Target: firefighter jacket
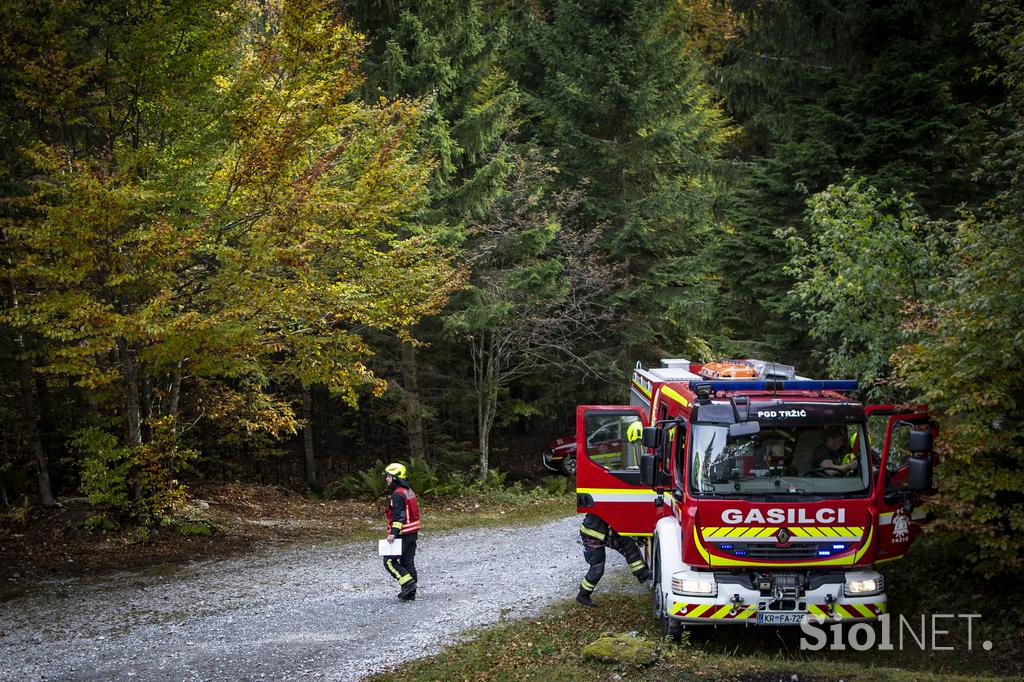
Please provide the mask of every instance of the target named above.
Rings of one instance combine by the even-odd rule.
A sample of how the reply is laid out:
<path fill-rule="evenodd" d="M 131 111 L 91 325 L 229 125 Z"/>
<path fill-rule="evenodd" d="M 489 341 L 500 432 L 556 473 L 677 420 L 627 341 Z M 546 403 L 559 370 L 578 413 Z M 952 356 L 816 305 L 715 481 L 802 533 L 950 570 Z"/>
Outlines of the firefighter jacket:
<path fill-rule="evenodd" d="M 396 479 L 396 485 L 389 498 L 386 513 L 389 533 L 395 536 L 407 535 L 418 532 L 420 528 L 420 513 L 416 496 L 407 483 L 400 479 Z"/>

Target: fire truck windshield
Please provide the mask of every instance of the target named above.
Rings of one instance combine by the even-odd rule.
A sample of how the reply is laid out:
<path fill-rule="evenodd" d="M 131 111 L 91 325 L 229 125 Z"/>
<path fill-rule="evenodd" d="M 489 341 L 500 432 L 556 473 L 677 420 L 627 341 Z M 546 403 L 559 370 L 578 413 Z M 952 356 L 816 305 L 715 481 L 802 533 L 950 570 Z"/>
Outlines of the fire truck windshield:
<path fill-rule="evenodd" d="M 694 495 L 725 495 L 806 494 L 818 496 L 847 496 L 869 492 L 872 467 L 862 423 L 824 423 L 820 420 L 813 421 L 768 419 L 762 420 L 760 433 L 730 437 L 728 424 L 700 422 L 693 425 L 689 458 L 689 485 Z"/>

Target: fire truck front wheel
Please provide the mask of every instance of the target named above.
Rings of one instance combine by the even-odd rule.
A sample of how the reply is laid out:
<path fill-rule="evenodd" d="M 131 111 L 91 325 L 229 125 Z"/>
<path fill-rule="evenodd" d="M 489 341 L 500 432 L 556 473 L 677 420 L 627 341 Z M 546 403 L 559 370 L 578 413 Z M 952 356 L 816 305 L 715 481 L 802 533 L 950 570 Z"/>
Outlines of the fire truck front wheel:
<path fill-rule="evenodd" d="M 678 643 L 681 639 L 682 631 L 682 624 L 667 614 L 663 589 L 661 582 L 661 572 L 660 551 L 656 538 L 654 542 L 653 555 L 653 609 L 655 617 L 659 620 L 660 632 L 661 636 L 670 638 L 674 642 Z"/>
<path fill-rule="evenodd" d="M 576 473 L 576 458 L 575 454 L 566 456 L 562 461 L 561 468 L 563 473 L 569 477 L 574 477 Z"/>

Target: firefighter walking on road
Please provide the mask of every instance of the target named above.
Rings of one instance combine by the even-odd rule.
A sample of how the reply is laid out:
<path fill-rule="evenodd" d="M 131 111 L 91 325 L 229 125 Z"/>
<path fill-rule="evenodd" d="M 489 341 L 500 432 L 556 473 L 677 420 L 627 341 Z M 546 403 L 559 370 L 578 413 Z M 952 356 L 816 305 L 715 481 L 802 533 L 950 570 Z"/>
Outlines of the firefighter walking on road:
<path fill-rule="evenodd" d="M 396 538 L 402 541 L 401 556 L 384 556 L 384 565 L 388 572 L 397 580 L 400 587 L 399 598 L 408 601 L 415 600 L 417 587 L 417 573 L 415 565 L 415 556 L 417 539 L 420 528 L 420 513 L 416 496 L 406 480 L 406 467 L 399 463 L 391 463 L 385 468 L 388 496 L 386 515 L 388 526 L 387 542 L 392 543 Z"/>
<path fill-rule="evenodd" d="M 639 547 L 632 538 L 620 536 L 605 521 L 593 514 L 587 514 L 580 527 L 580 534 L 584 549 L 584 558 L 590 568 L 581 581 L 576 601 L 584 606 L 596 606 L 590 597 L 604 573 L 606 557 L 606 546 L 615 550 L 624 556 L 630 570 L 641 584 L 650 578 L 652 574 L 642 557 Z"/>

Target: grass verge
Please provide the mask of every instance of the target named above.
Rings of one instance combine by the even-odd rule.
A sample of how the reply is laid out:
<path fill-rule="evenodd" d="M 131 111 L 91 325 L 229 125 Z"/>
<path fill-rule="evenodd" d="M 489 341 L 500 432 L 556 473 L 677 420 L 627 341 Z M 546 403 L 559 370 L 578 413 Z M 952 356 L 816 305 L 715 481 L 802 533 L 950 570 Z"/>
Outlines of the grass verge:
<path fill-rule="evenodd" d="M 1020 679 L 1021 666 L 1018 655 L 1008 651 L 983 652 L 976 644 L 973 651 L 942 652 L 943 656 L 906 652 L 803 652 L 799 650 L 800 629 L 729 628 L 707 629 L 688 633 L 679 645 L 660 639 L 645 595 L 608 593 L 601 595 L 599 609 L 585 609 L 570 602 L 555 605 L 538 618 L 512 622 L 477 632 L 472 640 L 449 646 L 437 655 L 411 662 L 368 679 L 378 682 L 397 680 L 408 682 L 443 680 L 529 680 L 558 681 L 627 680 L 631 682 L 673 680 L 770 681 L 798 679 L 802 682 L 821 680 L 921 681 L 926 682 Z M 647 666 L 590 659 L 580 654 L 583 648 L 605 633 L 633 633 L 657 645 L 659 652 L 655 662 Z"/>

